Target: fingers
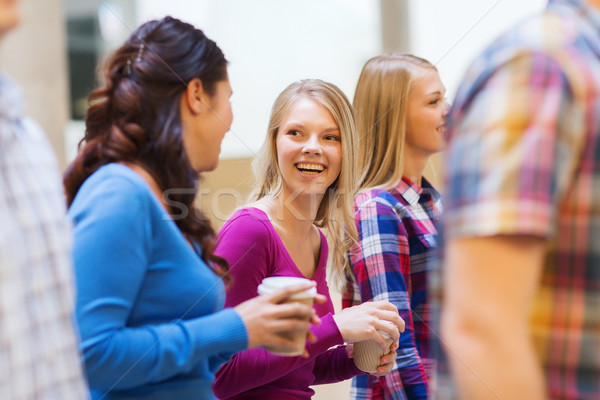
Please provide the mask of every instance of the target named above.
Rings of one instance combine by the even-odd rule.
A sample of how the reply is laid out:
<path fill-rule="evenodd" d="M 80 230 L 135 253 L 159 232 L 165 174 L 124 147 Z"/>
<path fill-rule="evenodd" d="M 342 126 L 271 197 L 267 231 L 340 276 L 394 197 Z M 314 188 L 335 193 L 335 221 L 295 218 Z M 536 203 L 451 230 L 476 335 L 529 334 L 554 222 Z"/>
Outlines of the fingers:
<path fill-rule="evenodd" d="M 314 299 L 314 303 L 317 304 L 323 304 L 327 301 L 327 297 L 323 295 L 319 294 L 317 294 Z"/>
<path fill-rule="evenodd" d="M 405 322 L 403 318 L 402 319 L 399 315 L 391 322 L 394 322 L 398 328 L 399 332 L 401 333 L 405 331 Z"/>
<path fill-rule="evenodd" d="M 354 356 L 354 345 L 351 343 L 345 346 L 347 347 L 345 348 L 347 355 L 349 358 L 353 358 Z"/>
<path fill-rule="evenodd" d="M 273 303 L 277 304 L 283 301 L 293 295 L 304 291 L 312 288 L 316 286 L 316 282 L 311 281 L 308 283 L 303 283 L 296 285 L 290 286 L 279 291 L 273 294 L 265 296 Z"/>
<path fill-rule="evenodd" d="M 378 300 L 380 301 L 376 301 L 370 302 L 370 303 L 377 308 L 383 310 L 398 312 L 396 306 L 390 302 L 386 300 Z"/>
<path fill-rule="evenodd" d="M 384 353 L 389 351 L 389 346 L 386 338 L 385 338 L 378 332 L 377 331 L 373 337 L 372 335 L 372 340 L 376 341 L 381 348 Z"/>
<path fill-rule="evenodd" d="M 390 351 L 382 356 L 381 355 L 380 361 L 381 365 L 385 365 L 389 363 L 393 363 L 397 356 L 397 353 L 394 351 Z"/>
<path fill-rule="evenodd" d="M 395 351 L 390 351 L 389 353 L 382 356 L 380 360 L 380 364 L 377 369 L 377 372 L 371 375 L 380 376 L 384 376 L 390 373 L 393 367 L 397 354 Z"/>
<path fill-rule="evenodd" d="M 271 306 L 268 312 L 272 318 L 292 318 L 301 319 L 309 321 L 315 320 L 317 324 L 321 322 L 316 315 L 312 306 L 298 302 L 289 302 L 291 303 L 280 304 L 276 306 Z"/>
<path fill-rule="evenodd" d="M 284 319 L 276 319 L 268 322 L 268 327 L 271 332 L 279 332 L 302 331 L 300 330 L 308 331 L 310 324 L 308 320 L 297 319 L 293 318 L 286 318 Z"/>
<path fill-rule="evenodd" d="M 397 325 L 392 321 L 381 319 L 379 319 L 374 322 L 374 326 L 379 330 L 384 332 L 388 334 L 391 338 L 394 343 L 398 342 L 400 335 Z"/>
<path fill-rule="evenodd" d="M 295 340 L 281 336 L 277 335 L 273 335 L 268 338 L 269 345 L 263 347 L 268 351 L 276 353 L 294 353 L 300 350 L 300 345 Z"/>
<path fill-rule="evenodd" d="M 311 323 L 314 325 L 319 325 L 321 324 L 321 320 L 316 313 L 316 312 L 313 308 L 313 315 L 311 319 Z"/>
<path fill-rule="evenodd" d="M 391 303 L 387 301 L 378 301 L 376 302 L 372 302 L 373 306 L 377 308 L 377 309 L 374 313 L 379 319 L 389 321 L 395 324 L 399 332 L 404 332 L 405 328 L 405 321 L 399 316 L 397 307 Z"/>

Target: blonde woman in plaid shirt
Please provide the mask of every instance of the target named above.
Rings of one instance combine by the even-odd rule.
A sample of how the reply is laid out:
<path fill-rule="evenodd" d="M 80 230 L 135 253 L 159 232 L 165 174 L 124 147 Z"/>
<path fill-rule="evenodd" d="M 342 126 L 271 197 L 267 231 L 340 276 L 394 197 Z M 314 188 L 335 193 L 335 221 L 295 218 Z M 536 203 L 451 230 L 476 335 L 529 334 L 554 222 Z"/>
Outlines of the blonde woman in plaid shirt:
<path fill-rule="evenodd" d="M 361 190 L 355 200 L 355 219 L 360 242 L 349 251 L 356 282 L 350 282 L 342 303 L 346 307 L 372 300 L 388 300 L 397 306 L 399 313 L 406 323 L 406 330 L 401 336 L 395 366 L 386 377 L 360 376 L 353 379 L 352 399 L 425 399 L 428 395 L 428 382 L 433 371 L 433 364 L 429 346 L 427 287 L 428 261 L 436 244 L 437 231 L 434 225 L 441 213 L 440 195 L 423 176 L 423 171 L 431 156 L 444 148 L 445 119 L 449 106 L 444 97 L 445 89 L 435 67 L 427 61 L 411 55 L 388 54 L 375 57 L 367 62 L 359 79 L 354 100 L 359 127 L 360 143 Z"/>

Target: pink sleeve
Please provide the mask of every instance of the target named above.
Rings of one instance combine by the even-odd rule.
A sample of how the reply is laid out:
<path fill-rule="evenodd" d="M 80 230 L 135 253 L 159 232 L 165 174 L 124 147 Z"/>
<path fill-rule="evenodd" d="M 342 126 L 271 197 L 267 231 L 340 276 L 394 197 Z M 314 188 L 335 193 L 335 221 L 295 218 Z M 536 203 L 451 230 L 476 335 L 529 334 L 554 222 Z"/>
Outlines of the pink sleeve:
<path fill-rule="evenodd" d="M 322 324 L 313 330 L 319 339 L 317 343 L 307 343 L 307 349 L 310 354 L 309 358 L 277 356 L 261 348 L 255 348 L 235 354 L 230 361 L 222 366 L 216 374 L 212 389 L 218 398 L 228 398 L 256 387 L 262 386 L 281 378 L 297 370 L 302 366 L 326 352 L 331 347 L 341 344 L 340 333 L 330 313 L 322 317 Z M 326 357 L 322 365 L 328 362 L 332 362 L 330 357 Z M 326 377 L 319 377 L 319 381 L 330 378 L 331 373 Z M 349 364 L 345 363 L 342 369 Z"/>
<path fill-rule="evenodd" d="M 365 373 L 356 367 L 352 358 L 349 358 L 346 351 L 345 346 L 340 346 L 329 350 L 325 353 L 317 357 L 315 364 L 313 368 L 313 373 L 315 377 L 314 385 L 325 384 L 340 382 Z"/>

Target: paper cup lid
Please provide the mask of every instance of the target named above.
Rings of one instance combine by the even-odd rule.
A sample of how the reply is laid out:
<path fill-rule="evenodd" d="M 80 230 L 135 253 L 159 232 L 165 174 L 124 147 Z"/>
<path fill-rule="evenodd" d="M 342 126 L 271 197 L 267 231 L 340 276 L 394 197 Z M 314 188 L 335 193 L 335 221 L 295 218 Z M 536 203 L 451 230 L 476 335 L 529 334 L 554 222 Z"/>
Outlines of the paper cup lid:
<path fill-rule="evenodd" d="M 262 282 L 258 287 L 258 293 L 262 295 L 267 294 L 271 294 L 282 289 L 292 286 L 308 282 L 310 282 L 308 279 L 296 277 L 287 277 L 280 276 L 276 277 L 272 277 L 264 278 Z M 317 292 L 316 288 L 312 286 L 312 288 L 296 294 L 290 297 L 292 299 L 300 299 L 313 298 L 316 296 Z"/>

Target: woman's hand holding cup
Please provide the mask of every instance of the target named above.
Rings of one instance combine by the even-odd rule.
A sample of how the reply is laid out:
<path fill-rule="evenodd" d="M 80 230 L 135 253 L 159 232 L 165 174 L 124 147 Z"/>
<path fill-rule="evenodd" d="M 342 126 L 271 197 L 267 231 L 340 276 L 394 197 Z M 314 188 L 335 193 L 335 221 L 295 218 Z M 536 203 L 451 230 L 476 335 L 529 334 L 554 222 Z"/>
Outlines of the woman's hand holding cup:
<path fill-rule="evenodd" d="M 309 332 L 310 324 L 319 324 L 320 320 L 316 314 L 312 306 L 314 302 L 323 303 L 324 297 L 316 293 L 315 282 L 301 278 L 279 277 L 265 278 L 259 288 L 260 296 L 247 301 L 235 307 L 245 323 L 248 334 L 249 348 L 256 347 L 263 347 L 276 354 L 285 355 L 306 355 L 305 346 L 305 340 L 316 341 L 315 337 Z"/>
<path fill-rule="evenodd" d="M 385 375 L 391 371 L 396 357 L 400 332 L 404 331 L 405 325 L 403 320 L 398 314 L 397 309 L 394 305 L 386 301 L 364 303 L 358 306 L 348 308 L 335 315 L 334 318 L 343 337 L 346 342 L 354 343 L 348 350 L 351 354 L 357 367 L 366 372 L 379 376 Z"/>

